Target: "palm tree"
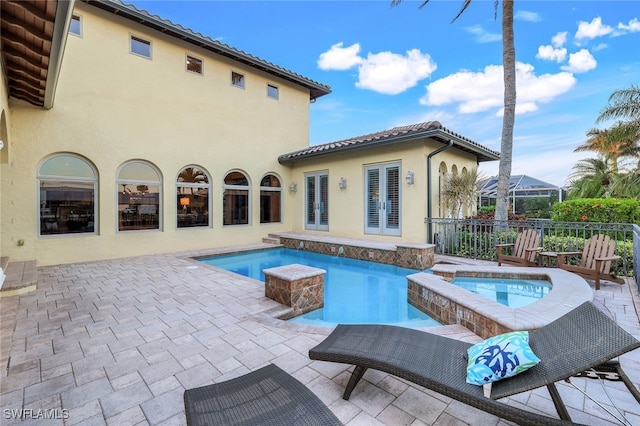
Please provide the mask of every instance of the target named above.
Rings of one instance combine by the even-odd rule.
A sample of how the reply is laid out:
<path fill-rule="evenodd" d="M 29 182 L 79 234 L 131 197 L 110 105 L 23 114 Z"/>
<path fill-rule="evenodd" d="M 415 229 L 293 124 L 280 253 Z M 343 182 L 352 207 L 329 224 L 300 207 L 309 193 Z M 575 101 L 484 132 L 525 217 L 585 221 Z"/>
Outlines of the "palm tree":
<path fill-rule="evenodd" d="M 514 0 L 502 0 L 502 27 L 503 61 L 504 103 L 504 111 L 502 128 L 501 145 L 497 189 L 495 218 L 496 222 L 505 222 L 508 218 L 508 205 L 509 187 L 512 165 L 513 131 L 515 118 L 516 94 L 515 49 L 513 18 Z M 463 0 L 463 5 L 453 20 L 452 24 L 467 8 L 473 0 Z M 395 6 L 400 4 L 403 0 L 392 0 L 390 5 Z M 495 0 L 494 7 L 495 13 L 497 16 L 498 0 Z M 425 0 L 419 7 L 424 7 L 430 0 Z"/>
<path fill-rule="evenodd" d="M 612 173 L 618 173 L 619 169 L 618 164 L 619 159 L 626 157 L 636 157 L 640 156 L 640 147 L 637 136 L 633 128 L 626 125 L 622 122 L 617 122 L 614 126 L 609 129 L 590 129 L 587 133 L 588 138 L 586 142 L 574 149 L 574 152 L 594 151 L 602 156 L 609 164 Z"/>
<path fill-rule="evenodd" d="M 591 158 L 581 160 L 572 168 L 576 171 L 569 177 L 569 194 L 571 198 L 600 198 L 609 195 L 609 186 L 614 175 L 609 168 L 607 162 L 601 159 L 595 159 Z"/>
<path fill-rule="evenodd" d="M 612 93 L 609 98 L 609 103 L 601 112 L 596 121 L 600 122 L 612 119 L 623 119 L 622 126 L 627 128 L 630 135 L 635 135 L 636 141 L 640 138 L 640 88 L 632 84 L 630 88 L 626 89 L 618 90 Z"/>
<path fill-rule="evenodd" d="M 445 210 L 454 218 L 461 218 L 465 205 L 468 209 L 473 205 L 477 198 L 479 173 L 476 167 L 470 171 L 465 170 L 459 174 L 448 174 L 445 178 L 441 194 Z"/>

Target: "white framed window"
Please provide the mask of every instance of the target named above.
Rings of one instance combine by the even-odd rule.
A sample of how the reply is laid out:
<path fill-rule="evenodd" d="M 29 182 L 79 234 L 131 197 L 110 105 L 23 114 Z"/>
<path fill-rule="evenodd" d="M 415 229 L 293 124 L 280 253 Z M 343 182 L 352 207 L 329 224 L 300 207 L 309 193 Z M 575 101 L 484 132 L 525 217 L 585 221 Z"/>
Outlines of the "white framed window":
<path fill-rule="evenodd" d="M 279 88 L 276 86 L 271 84 L 267 84 L 267 97 L 274 99 L 279 99 Z"/>
<path fill-rule="evenodd" d="M 262 179 L 260 185 L 260 223 L 280 223 L 282 220 L 282 187 L 280 179 L 273 174 L 267 174 Z"/>
<path fill-rule="evenodd" d="M 232 71 L 231 76 L 231 81 L 232 85 L 236 87 L 243 88 L 245 87 L 245 77 L 244 75 L 234 71 Z"/>
<path fill-rule="evenodd" d="M 150 59 L 151 59 L 152 55 L 151 41 L 132 34 L 130 36 L 130 53 Z"/>
<path fill-rule="evenodd" d="M 184 228 L 210 226 L 211 222 L 211 215 L 208 213 L 211 211 L 210 198 L 211 187 L 209 175 L 201 166 L 191 165 L 182 169 L 178 175 L 176 182 L 176 210 L 177 228 Z"/>
<path fill-rule="evenodd" d="M 82 37 L 82 18 L 80 15 L 74 14 L 73 13 L 70 23 L 69 29 L 69 33 L 78 36 Z"/>
<path fill-rule="evenodd" d="M 97 215 L 98 185 L 97 172 L 94 166 L 86 159 L 74 154 L 57 154 L 45 160 L 39 168 L 37 173 L 39 212 L 39 236 L 45 236 L 65 234 L 95 234 L 97 229 L 96 222 Z"/>
<path fill-rule="evenodd" d="M 147 161 L 135 160 L 126 163 L 120 168 L 117 174 L 118 226 L 118 231 L 149 230 L 161 230 L 161 224 L 162 202 L 161 197 L 162 192 L 161 175 L 157 168 Z"/>
<path fill-rule="evenodd" d="M 232 171 L 227 174 L 224 179 L 223 192 L 223 225 L 244 225 L 249 224 L 250 210 L 250 189 L 249 182 L 245 174 L 239 171 Z"/>
<path fill-rule="evenodd" d="M 186 70 L 193 73 L 202 75 L 203 73 L 203 63 L 202 59 L 196 57 L 189 54 L 186 54 Z"/>

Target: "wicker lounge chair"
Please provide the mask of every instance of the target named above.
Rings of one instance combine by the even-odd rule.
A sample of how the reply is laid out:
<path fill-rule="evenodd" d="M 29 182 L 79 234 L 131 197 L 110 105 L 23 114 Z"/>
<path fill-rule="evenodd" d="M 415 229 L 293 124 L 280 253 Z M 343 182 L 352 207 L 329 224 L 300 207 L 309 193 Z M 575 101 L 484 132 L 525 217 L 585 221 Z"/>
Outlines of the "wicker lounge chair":
<path fill-rule="evenodd" d="M 490 397 L 484 397 L 483 387 L 466 383 L 467 350 L 472 344 L 412 329 L 385 325 L 340 325 L 322 342 L 309 351 L 310 359 L 350 364 L 356 366 L 342 398 L 347 399 L 367 369 L 372 368 L 397 376 L 464 403 L 502 418 L 524 425 L 545 424 L 569 424 L 571 420 L 554 383 L 571 377 L 640 346 L 640 342 L 620 327 L 600 311 L 590 302 L 586 302 L 562 317 L 538 330 L 530 331 L 530 345 L 541 361 L 538 365 L 513 377 L 493 383 Z M 543 386 L 547 386 L 559 415 L 559 419 L 536 413 L 497 400 Z M 633 383 L 625 382 L 627 386 L 633 387 Z"/>
<path fill-rule="evenodd" d="M 335 415 L 324 405 L 320 399 L 301 383 L 275 365 L 270 364 L 262 368 L 228 381 L 193 389 L 186 390 L 184 394 L 185 410 L 188 425 L 244 425 L 248 426 L 261 425 L 292 425 L 309 426 L 342 425 Z"/>
<path fill-rule="evenodd" d="M 598 234 L 587 239 L 582 252 L 563 252 L 557 253 L 557 258 L 558 266 L 561 268 L 579 275 L 586 279 L 594 280 L 596 290 L 600 290 L 600 281 L 602 279 L 620 284 L 624 284 L 624 279 L 611 273 L 611 265 L 613 260 L 621 259 L 615 255 L 615 241 L 611 240 L 609 236 L 602 234 Z M 567 260 L 573 256 L 580 256 L 580 263 L 576 265 L 569 264 Z"/>
<path fill-rule="evenodd" d="M 538 233 L 535 229 L 526 229 L 518 234 L 515 242 L 511 244 L 497 244 L 496 249 L 498 265 L 505 263 L 517 266 L 538 266 L 537 253 L 542 249 L 539 245 L 540 241 L 540 237 Z M 511 253 L 507 254 L 506 249 L 510 249 Z"/>

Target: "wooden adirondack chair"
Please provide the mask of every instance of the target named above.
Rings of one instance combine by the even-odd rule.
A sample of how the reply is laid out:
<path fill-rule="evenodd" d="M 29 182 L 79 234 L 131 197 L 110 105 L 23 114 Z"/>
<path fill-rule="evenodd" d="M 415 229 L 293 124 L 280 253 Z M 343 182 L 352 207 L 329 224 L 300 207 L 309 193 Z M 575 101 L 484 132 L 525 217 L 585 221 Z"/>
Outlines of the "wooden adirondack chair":
<path fill-rule="evenodd" d="M 616 276 L 611 272 L 611 265 L 613 260 L 620 259 L 620 256 L 614 255 L 615 249 L 615 241 L 611 240 L 609 236 L 602 234 L 598 234 L 587 239 L 582 252 L 561 252 L 557 254 L 557 262 L 559 267 L 566 270 L 577 274 L 586 279 L 595 280 L 595 290 L 600 290 L 600 280 L 603 279 L 620 284 L 624 284 L 624 279 Z M 580 256 L 580 263 L 577 265 L 572 265 L 567 262 L 568 258 L 574 256 Z"/>
<path fill-rule="evenodd" d="M 541 248 L 539 247 L 540 241 L 540 235 L 533 229 L 527 229 L 518 234 L 515 243 L 511 244 L 500 244 L 496 245 L 496 250 L 498 262 L 498 266 L 504 263 L 520 266 L 536 266 L 538 265 L 536 257 Z M 512 248 L 511 253 L 507 254 L 506 248 Z"/>

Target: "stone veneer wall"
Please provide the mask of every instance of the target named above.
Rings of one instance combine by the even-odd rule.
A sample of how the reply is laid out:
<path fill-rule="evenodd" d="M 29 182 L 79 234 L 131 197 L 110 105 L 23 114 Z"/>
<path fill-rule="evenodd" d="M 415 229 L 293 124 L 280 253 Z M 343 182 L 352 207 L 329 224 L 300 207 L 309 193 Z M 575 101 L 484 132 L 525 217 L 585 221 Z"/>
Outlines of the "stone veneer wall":
<path fill-rule="evenodd" d="M 415 307 L 445 325 L 456 324 L 460 324 L 473 332 L 482 338 L 486 338 L 507 332 L 512 330 L 479 313 L 468 307 L 460 304 L 446 296 L 423 286 L 411 280 L 408 280 L 408 301 Z"/>
<path fill-rule="evenodd" d="M 265 296 L 283 305 L 290 306 L 293 310 L 292 317 L 298 316 L 314 310 L 324 307 L 324 276 L 326 271 L 322 269 L 296 264 L 292 264 L 264 270 L 265 278 Z"/>
<path fill-rule="evenodd" d="M 435 252 L 435 246 L 431 244 L 396 244 L 396 250 L 384 249 L 374 247 L 354 246 L 341 243 L 315 241 L 286 237 L 280 237 L 281 244 L 286 248 L 295 249 L 336 256 L 343 256 L 349 258 L 388 264 L 411 269 L 426 269 L 434 266 Z M 302 241 L 304 247 L 299 247 Z M 339 248 L 343 249 L 342 253 Z"/>

